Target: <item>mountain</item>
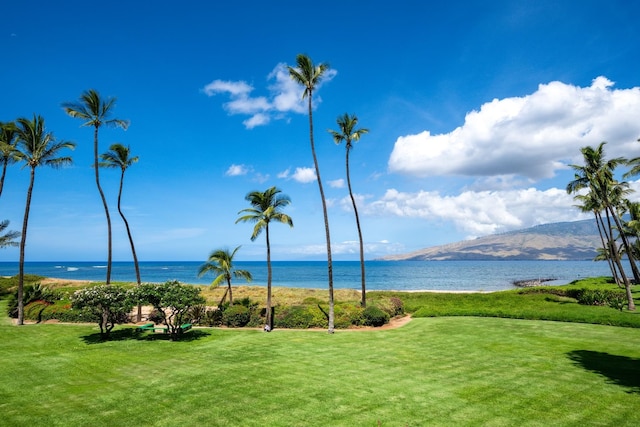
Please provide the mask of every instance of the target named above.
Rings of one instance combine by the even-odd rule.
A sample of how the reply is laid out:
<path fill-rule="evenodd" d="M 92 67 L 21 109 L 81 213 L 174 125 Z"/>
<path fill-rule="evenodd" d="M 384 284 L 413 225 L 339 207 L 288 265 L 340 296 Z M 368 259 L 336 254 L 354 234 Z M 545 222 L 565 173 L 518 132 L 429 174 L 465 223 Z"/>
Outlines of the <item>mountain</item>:
<path fill-rule="evenodd" d="M 541 225 L 525 229 L 487 236 L 465 241 L 422 249 L 411 253 L 382 257 L 381 260 L 414 260 L 418 261 L 429 260 L 439 261 L 444 260 L 592 260 L 597 254 L 597 248 L 602 247 L 595 220 L 582 220 L 582 221 L 554 223 Z"/>

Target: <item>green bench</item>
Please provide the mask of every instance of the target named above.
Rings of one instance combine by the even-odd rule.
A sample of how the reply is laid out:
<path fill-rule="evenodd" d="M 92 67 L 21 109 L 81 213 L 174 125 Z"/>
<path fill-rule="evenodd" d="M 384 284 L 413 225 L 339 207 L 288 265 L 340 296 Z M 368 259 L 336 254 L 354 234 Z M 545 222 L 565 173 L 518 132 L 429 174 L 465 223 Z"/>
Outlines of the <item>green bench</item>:
<path fill-rule="evenodd" d="M 146 323 L 148 324 L 141 325 L 136 328 L 136 330 L 141 332 L 146 331 L 151 331 L 155 332 L 159 331 L 163 333 L 168 333 L 168 328 L 165 326 L 157 326 L 153 323 Z M 188 323 L 184 324 L 179 327 L 181 331 L 181 332 L 185 332 L 191 329 L 192 328 L 192 324 Z"/>

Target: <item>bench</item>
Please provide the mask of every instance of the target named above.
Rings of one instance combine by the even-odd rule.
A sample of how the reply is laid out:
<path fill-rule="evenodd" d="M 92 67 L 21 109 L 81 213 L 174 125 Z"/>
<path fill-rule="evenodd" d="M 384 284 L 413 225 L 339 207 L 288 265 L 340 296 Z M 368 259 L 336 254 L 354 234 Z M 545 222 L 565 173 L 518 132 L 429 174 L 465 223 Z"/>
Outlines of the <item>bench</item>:
<path fill-rule="evenodd" d="M 141 325 L 136 328 L 136 330 L 141 332 L 146 331 L 151 331 L 155 332 L 160 331 L 164 333 L 168 332 L 167 331 L 167 327 L 165 326 L 157 326 L 153 323 L 146 323 L 148 324 Z"/>
<path fill-rule="evenodd" d="M 146 323 L 148 324 L 140 325 L 136 328 L 137 331 L 141 331 L 152 330 L 155 325 L 152 323 Z"/>
<path fill-rule="evenodd" d="M 157 326 L 152 323 L 146 323 L 148 324 L 141 325 L 136 328 L 137 331 L 150 331 L 157 332 L 168 333 L 168 328 L 165 326 L 160 326 L 162 325 Z M 188 323 L 180 326 L 179 328 L 181 332 L 186 332 L 192 328 L 192 324 Z"/>

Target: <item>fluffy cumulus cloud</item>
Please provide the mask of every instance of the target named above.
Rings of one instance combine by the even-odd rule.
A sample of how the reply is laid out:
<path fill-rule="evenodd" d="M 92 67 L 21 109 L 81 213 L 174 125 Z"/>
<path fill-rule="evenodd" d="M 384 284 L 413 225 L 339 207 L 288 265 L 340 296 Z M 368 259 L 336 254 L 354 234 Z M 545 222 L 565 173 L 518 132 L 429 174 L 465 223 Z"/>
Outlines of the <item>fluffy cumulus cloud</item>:
<path fill-rule="evenodd" d="M 247 129 L 269 124 L 273 119 L 280 119 L 286 117 L 287 112 L 303 114 L 307 112 L 307 106 L 306 101 L 302 99 L 303 88 L 290 78 L 288 69 L 286 64 L 280 62 L 267 76 L 267 83 L 268 96 L 251 96 L 255 88 L 244 81 L 231 81 L 215 80 L 205 86 L 201 91 L 210 97 L 219 94 L 225 94 L 231 99 L 222 106 L 231 115 L 244 115 L 249 116 L 243 123 Z M 316 90 L 320 89 L 321 85 L 331 80 L 338 72 L 330 69 L 325 74 Z M 314 96 L 314 102 L 317 103 L 321 101 L 320 97 Z"/>
<path fill-rule="evenodd" d="M 588 145 L 594 146 L 603 141 L 608 141 L 607 152 L 609 156 L 626 155 L 637 150 L 637 139 L 640 135 L 640 88 L 614 89 L 611 81 L 604 77 L 597 77 L 589 87 L 579 87 L 556 81 L 538 86 L 538 90 L 527 96 L 494 100 L 467 114 L 463 125 L 446 134 L 432 135 L 428 130 L 418 134 L 402 136 L 397 139 L 388 163 L 389 171 L 423 177 L 427 176 L 448 175 L 483 177 L 504 175 L 523 177 L 531 181 L 552 177 L 560 169 L 566 168 L 567 163 L 580 162 L 579 148 Z"/>
<path fill-rule="evenodd" d="M 589 218 L 591 215 L 581 214 L 574 206 L 573 196 L 567 194 L 565 190 L 554 188 L 546 190 L 528 189 L 501 191 L 466 191 L 454 196 L 444 196 L 437 192 L 422 191 L 409 193 L 391 189 L 380 199 L 363 206 L 365 212 L 370 215 L 385 215 L 410 218 L 420 218 L 435 222 L 452 221 L 460 231 L 467 233 L 469 238 L 559 221 L 570 221 Z"/>
<path fill-rule="evenodd" d="M 231 176 L 240 176 L 245 175 L 249 172 L 249 168 L 245 165 L 241 164 L 240 165 L 232 164 L 227 170 L 224 175 Z"/>
<path fill-rule="evenodd" d="M 302 167 L 298 167 L 295 171 L 291 176 L 291 178 L 298 182 L 303 183 L 308 183 L 312 182 L 316 180 L 316 176 L 314 168 Z"/>

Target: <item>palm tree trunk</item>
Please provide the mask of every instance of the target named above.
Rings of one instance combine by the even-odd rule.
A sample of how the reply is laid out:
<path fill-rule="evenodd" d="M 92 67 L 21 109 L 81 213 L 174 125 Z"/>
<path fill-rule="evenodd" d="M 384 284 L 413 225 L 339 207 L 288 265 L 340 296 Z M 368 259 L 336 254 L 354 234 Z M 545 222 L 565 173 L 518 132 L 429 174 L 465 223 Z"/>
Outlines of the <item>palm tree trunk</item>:
<path fill-rule="evenodd" d="M 329 224 L 325 197 L 322 184 L 317 158 L 315 151 L 313 131 L 312 104 L 312 94 L 309 90 L 308 103 L 311 149 L 322 202 L 327 247 L 328 269 L 329 302 L 328 333 L 334 333 L 334 302 L 333 279 L 332 257 L 331 248 Z"/>
<path fill-rule="evenodd" d="M 608 243 L 610 239 L 608 235 L 606 241 L 603 235 L 605 229 L 601 214 L 596 210 L 594 210 L 594 215 L 596 220 L 596 224 L 598 229 L 603 248 L 605 252 L 606 260 L 608 264 L 614 280 L 616 284 L 620 285 L 620 280 L 612 260 L 611 257 L 611 251 Z"/>
<path fill-rule="evenodd" d="M 121 209 L 121 198 L 123 187 L 124 176 L 125 170 L 121 169 L 121 174 L 118 197 L 118 206 L 117 204 L 118 211 L 125 225 L 132 252 L 134 262 L 134 266 L 136 274 L 137 285 L 140 286 L 141 284 L 141 279 L 139 265 L 136 252 L 129 225 L 127 220 Z M 142 308 L 141 304 L 138 304 L 137 309 L 137 321 L 140 322 L 142 317 Z"/>
<path fill-rule="evenodd" d="M 640 283 L 640 272 L 639 272 L 633 255 L 633 251 L 625 234 L 620 220 L 612 207 L 609 208 L 609 209 L 619 231 L 625 251 L 627 255 L 634 278 L 634 283 Z"/>
<path fill-rule="evenodd" d="M 111 222 L 107 202 L 100 184 L 99 176 L 98 155 L 98 125 L 96 125 L 94 129 L 94 158 L 95 180 L 103 205 L 105 212 L 107 222 L 108 234 L 108 254 L 106 278 L 106 285 L 110 285 L 112 262 L 112 237 Z"/>
<path fill-rule="evenodd" d="M 269 327 L 269 331 L 273 329 L 273 321 L 271 313 L 272 297 L 272 270 L 270 252 L 270 244 L 269 225 L 267 222 L 266 229 L 266 235 L 267 257 L 267 270 L 268 274 L 267 281 L 267 293 L 266 314 L 266 323 Z"/>
<path fill-rule="evenodd" d="M 356 222 L 359 240 L 360 259 L 361 269 L 361 307 L 366 309 L 366 296 L 365 273 L 364 253 L 362 233 L 355 199 L 353 195 L 350 178 L 349 159 L 349 155 L 350 151 L 347 146 L 346 153 L 346 172 L 348 188 L 354 211 Z"/>
<path fill-rule="evenodd" d="M 0 197 L 1 195 L 3 190 L 3 186 L 6 174 L 7 166 L 7 161 L 4 161 L 3 163 L 3 167 L 2 174 L 0 178 Z"/>
<path fill-rule="evenodd" d="M 18 318 L 17 325 L 24 325 L 24 303 L 23 299 L 24 281 L 24 273 L 25 249 L 30 206 L 35 178 L 35 169 L 32 165 L 30 173 L 30 183 L 28 188 L 24 214 L 20 246 L 19 276 L 18 287 Z"/>
<path fill-rule="evenodd" d="M 621 262 L 621 258 L 617 249 L 616 241 L 611 240 L 611 249 L 614 260 L 618 268 L 625 287 L 628 304 L 628 310 L 633 311 L 636 309 L 631 292 L 630 287 L 630 283 L 627 277 Z M 613 236 L 613 229 L 608 211 L 605 210 L 606 217 L 610 235 Z"/>
<path fill-rule="evenodd" d="M 233 304 L 233 298 L 232 293 L 231 280 L 230 276 L 227 276 L 227 291 L 225 292 L 225 296 L 228 292 L 229 296 L 230 304 L 228 305 L 232 306 Z"/>

